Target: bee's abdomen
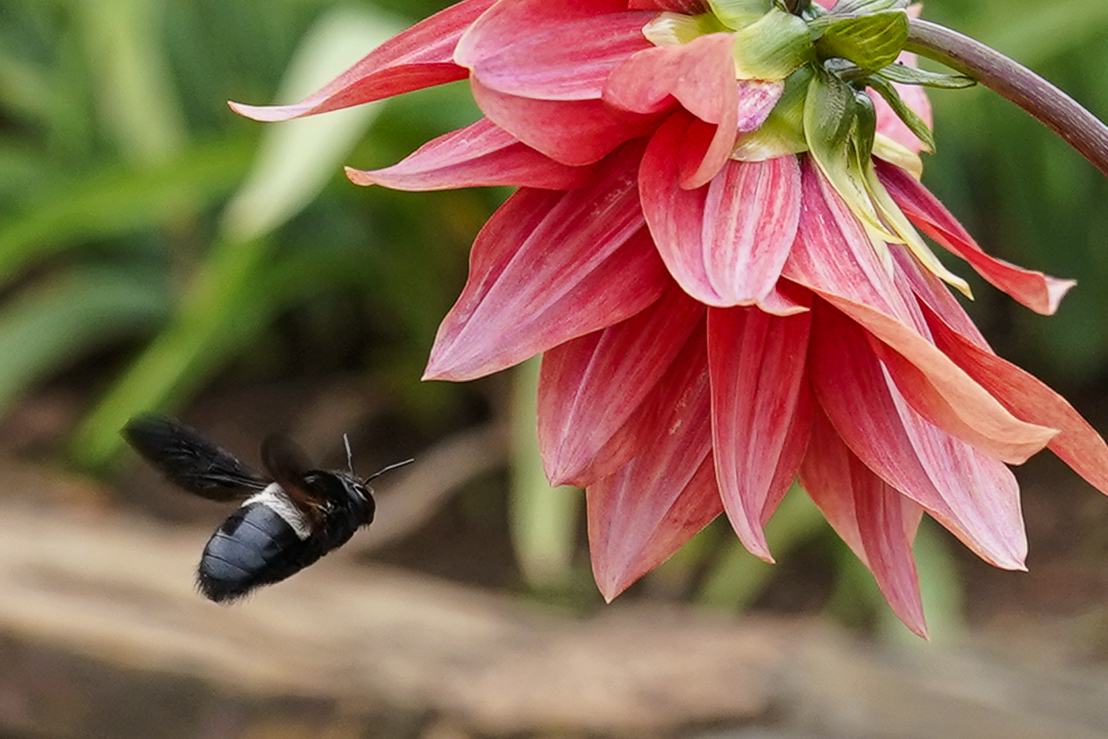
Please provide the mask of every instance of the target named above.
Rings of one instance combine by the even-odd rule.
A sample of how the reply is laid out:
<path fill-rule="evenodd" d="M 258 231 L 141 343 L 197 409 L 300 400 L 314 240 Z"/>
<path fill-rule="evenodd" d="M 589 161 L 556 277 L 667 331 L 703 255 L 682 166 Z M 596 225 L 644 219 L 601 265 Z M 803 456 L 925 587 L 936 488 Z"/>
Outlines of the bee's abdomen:
<path fill-rule="evenodd" d="M 319 557 L 305 560 L 304 543 L 293 528 L 280 514 L 264 503 L 248 502 L 230 515 L 211 538 L 205 548 L 198 570 L 198 585 L 205 596 L 216 602 L 230 600 L 243 595 L 254 587 L 283 580 Z"/>

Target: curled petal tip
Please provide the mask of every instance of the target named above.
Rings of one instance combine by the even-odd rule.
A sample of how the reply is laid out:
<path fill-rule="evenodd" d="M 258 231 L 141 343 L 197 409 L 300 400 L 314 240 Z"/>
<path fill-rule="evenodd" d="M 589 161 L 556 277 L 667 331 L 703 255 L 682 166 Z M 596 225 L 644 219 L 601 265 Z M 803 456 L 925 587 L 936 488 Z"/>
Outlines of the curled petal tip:
<path fill-rule="evenodd" d="M 228 101 L 228 106 L 236 113 L 244 117 L 261 122 L 278 122 L 297 117 L 302 111 L 296 105 L 284 106 L 258 106 L 245 104 L 232 101 Z"/>
<path fill-rule="evenodd" d="M 344 173 L 351 182 L 357 185 L 364 186 L 369 186 L 377 184 L 368 171 L 356 169 L 348 166 L 344 168 Z"/>
<path fill-rule="evenodd" d="M 1063 297 L 1067 294 L 1069 290 L 1077 285 L 1077 281 L 1072 279 L 1066 279 L 1046 277 L 1046 285 L 1048 302 L 1047 307 L 1047 315 L 1053 315 L 1056 311 Z"/>

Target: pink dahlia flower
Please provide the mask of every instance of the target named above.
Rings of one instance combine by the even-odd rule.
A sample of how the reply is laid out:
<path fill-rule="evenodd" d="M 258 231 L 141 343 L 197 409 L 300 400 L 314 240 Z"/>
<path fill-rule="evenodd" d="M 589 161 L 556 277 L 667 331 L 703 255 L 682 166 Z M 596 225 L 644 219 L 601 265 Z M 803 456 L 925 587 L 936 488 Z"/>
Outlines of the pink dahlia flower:
<path fill-rule="evenodd" d="M 467 77 L 484 118 L 430 142 L 393 167 L 348 173 L 355 182 L 411 190 L 510 184 L 519 188 L 490 219 L 473 243 L 468 284 L 439 329 L 425 377 L 467 381 L 542 354 L 538 436 L 550 481 L 587 489 L 588 529 L 596 582 L 608 600 L 666 558 L 722 511 L 748 550 L 770 561 L 763 528 L 796 478 L 871 572 L 896 613 L 914 632 L 926 633 L 911 544 L 925 511 L 998 568 L 1023 569 L 1027 547 L 1016 480 L 1008 468 L 1047 446 L 1096 487 L 1108 492 L 1108 446 L 1056 392 L 995 354 L 942 282 L 969 289 L 937 261 L 915 228 L 963 260 L 986 280 L 1036 312 L 1051 313 L 1071 284 L 989 257 L 917 179 L 929 109 L 919 87 L 901 87 L 892 107 L 875 96 L 876 107 L 818 65 L 829 55 L 811 44 L 814 11 L 802 19 L 771 3 L 688 0 L 464 0 L 385 43 L 327 86 L 298 105 L 234 108 L 249 117 L 270 121 L 315 114 Z M 844 89 L 858 116 L 838 119 L 820 107 Z"/>

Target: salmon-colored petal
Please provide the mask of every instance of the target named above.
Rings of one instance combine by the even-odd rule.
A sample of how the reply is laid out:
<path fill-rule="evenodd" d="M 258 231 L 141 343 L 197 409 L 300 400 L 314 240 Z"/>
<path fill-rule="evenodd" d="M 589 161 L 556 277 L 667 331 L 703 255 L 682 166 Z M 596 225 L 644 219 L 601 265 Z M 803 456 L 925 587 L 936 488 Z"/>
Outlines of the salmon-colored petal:
<path fill-rule="evenodd" d="M 656 120 L 650 117 L 630 114 L 616 110 L 599 100 L 576 100 L 564 101 L 542 100 L 511 95 L 490 89 L 473 78 L 471 88 L 476 104 L 490 120 L 520 141 L 561 163 L 573 166 L 587 165 L 597 162 L 623 143 L 645 135 L 656 126 Z"/>
<path fill-rule="evenodd" d="M 687 538 L 722 510 L 711 461 L 710 396 L 703 332 L 698 332 L 687 344 L 651 397 L 652 421 L 636 457 L 617 472 L 590 485 L 587 490 L 590 550 L 596 582 L 606 599 L 611 600 L 636 579 L 673 553 L 675 539 Z"/>
<path fill-rule="evenodd" d="M 613 70 L 607 81 L 603 98 L 609 103 L 629 111 L 644 113 L 658 112 L 663 101 L 672 96 L 687 110 L 705 122 L 719 124 L 736 110 L 739 96 L 736 82 L 733 51 L 734 35 L 729 33 L 716 33 L 701 36 L 686 44 L 650 47 L 631 55 Z"/>
<path fill-rule="evenodd" d="M 686 44 L 650 48 L 634 54 L 612 71 L 604 91 L 604 100 L 618 108 L 641 113 L 657 113 L 667 108 L 670 97 L 675 98 L 687 110 L 702 121 L 712 125 L 712 136 L 695 166 L 680 172 L 680 186 L 689 189 L 704 186 L 728 160 L 738 133 L 740 87 L 735 78 L 733 50 L 733 33 L 716 33 L 702 36 Z"/>
<path fill-rule="evenodd" d="M 925 308 L 937 345 L 961 367 L 988 389 L 1007 407 L 1019 417 L 1060 430 L 1047 446 L 1087 481 L 1102 492 L 1108 493 L 1108 447 L 1102 437 L 1064 398 L 1027 372 L 999 357 L 954 330 L 935 312 Z"/>
<path fill-rule="evenodd" d="M 735 305 L 750 305 L 768 296 L 776 284 L 796 236 L 800 212 L 800 170 L 795 156 L 788 156 L 757 162 L 729 161 L 709 185 L 704 209 L 702 239 L 706 273 L 715 293 L 725 302 Z"/>
<path fill-rule="evenodd" d="M 379 185 L 400 190 L 421 191 L 480 186 L 511 186 L 561 190 L 572 189 L 584 185 L 592 174 L 592 167 L 572 167 L 555 161 L 522 143 L 487 119 L 483 118 L 470 126 L 444 135 L 429 142 L 395 165 L 377 170 L 346 169 L 347 176 L 355 183 L 361 185 Z"/>
<path fill-rule="evenodd" d="M 535 33 L 485 56 L 473 67 L 473 74 L 485 86 L 508 94 L 547 100 L 569 100 L 600 99 L 609 73 L 632 53 L 651 47 L 641 29 L 657 14 L 645 12 L 625 12 L 587 18 L 563 24 L 547 31 Z"/>
<path fill-rule="evenodd" d="M 812 385 L 818 401 L 844 442 L 874 473 L 920 505 L 984 559 L 1005 569 L 1022 569 L 1027 547 L 1020 510 L 1018 484 L 1006 466 L 933 425 L 910 407 L 887 376 L 869 344 L 865 331 L 827 304 L 817 301 L 813 309 L 811 371 Z"/>
<path fill-rule="evenodd" d="M 458 43 L 453 58 L 458 65 L 473 69 L 484 59 L 497 53 L 508 46 L 563 24 L 627 10 L 626 0 L 512 0 L 498 2 L 471 25 Z"/>
<path fill-rule="evenodd" d="M 897 245 L 890 245 L 890 251 L 897 266 L 897 275 L 916 298 L 916 302 L 927 306 L 963 336 L 983 348 L 989 349 L 989 344 L 962 306 L 942 281 L 930 271 L 923 269 L 906 249 Z"/>
<path fill-rule="evenodd" d="M 871 472 L 843 443 L 823 413 L 817 413 L 811 440 L 801 471 L 802 485 L 836 531 L 873 573 L 879 587 L 896 614 L 915 633 L 926 639 L 927 633 L 917 572 L 912 551 L 912 543 L 922 515 L 922 507 L 900 494 Z"/>
<path fill-rule="evenodd" d="M 652 390 L 684 346 L 693 330 L 703 323 L 705 309 L 671 282 L 660 299 L 643 311 L 615 325 L 573 340 L 549 350 L 543 357 L 538 396 L 538 435 L 545 471 L 552 484 L 581 484 L 586 481 L 579 477 Z"/>
<path fill-rule="evenodd" d="M 805 375 L 808 338 L 811 322 L 810 312 L 787 318 L 772 316 L 754 308 L 709 309 L 708 320 L 708 350 L 712 397 L 712 423 L 717 482 L 732 526 L 747 550 L 767 561 L 772 561 L 763 529 L 766 501 L 784 492 L 773 483 L 789 485 L 797 469 L 778 471 L 793 425 L 793 420 Z"/>
<path fill-rule="evenodd" d="M 1022 304 L 1041 314 L 1053 314 L 1067 291 L 1075 285 L 1075 281 L 1049 277 L 1038 271 L 1027 270 L 986 254 L 948 210 L 917 180 L 896 166 L 878 161 L 877 166 L 880 179 L 901 209 L 921 230 L 951 252 L 963 258 L 986 280 Z"/>
<path fill-rule="evenodd" d="M 967 427 L 975 430 L 974 440 L 990 439 L 989 452 L 998 458 L 1019 462 L 1045 447 L 1057 430 L 1027 423 L 1014 415 L 923 335 L 927 329 L 913 300 L 910 304 L 898 285 L 879 263 L 867 237 L 844 204 L 811 165 L 805 168 L 805 201 L 798 235 L 783 274 L 814 291 L 905 358 L 923 374 L 960 423 L 945 428 L 951 433 L 959 433 Z M 942 415 L 927 415 L 933 423 L 943 423 Z M 929 414 L 928 405 L 918 405 L 916 410 Z M 924 396 L 912 394 L 909 399 L 917 402 Z"/>
<path fill-rule="evenodd" d="M 637 148 L 625 149 L 608 159 L 587 187 L 565 193 L 551 193 L 522 188 L 497 211 L 478 235 L 471 253 L 469 278 L 461 296 L 440 326 L 425 375 L 427 379 L 465 380 L 497 371 L 571 339 L 622 321 L 653 303 L 667 283 L 664 270 L 644 226 L 635 188 L 634 163 L 639 156 Z"/>
<path fill-rule="evenodd" d="M 285 120 L 349 107 L 465 78 L 469 72 L 453 62 L 454 48 L 467 27 L 493 4 L 496 0 L 464 0 L 430 17 L 387 41 L 328 84 L 299 103 L 279 106 L 254 106 L 231 102 L 231 107 L 238 113 L 254 120 L 269 122 Z"/>

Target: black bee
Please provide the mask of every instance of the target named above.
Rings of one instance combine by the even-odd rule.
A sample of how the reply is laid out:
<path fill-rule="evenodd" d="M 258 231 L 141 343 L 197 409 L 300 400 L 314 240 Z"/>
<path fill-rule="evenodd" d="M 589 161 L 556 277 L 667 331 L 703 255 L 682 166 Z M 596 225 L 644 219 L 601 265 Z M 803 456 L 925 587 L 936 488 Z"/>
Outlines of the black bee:
<path fill-rule="evenodd" d="M 174 484 L 195 495 L 218 501 L 246 498 L 215 532 L 204 549 L 198 570 L 198 589 L 214 602 L 232 601 L 260 586 L 282 581 L 348 541 L 357 529 L 372 522 L 375 506 L 368 482 L 384 472 L 414 461 L 408 460 L 390 466 L 363 480 L 350 471 L 315 469 L 302 450 L 287 438 L 277 435 L 267 437 L 260 448 L 267 479 L 186 425 L 167 417 L 144 415 L 130 421 L 122 433 L 131 446 Z M 347 442 L 348 465 L 351 453 Z"/>

